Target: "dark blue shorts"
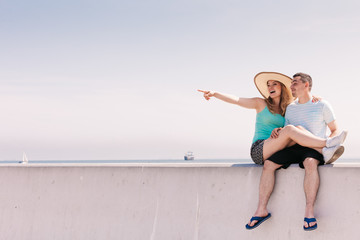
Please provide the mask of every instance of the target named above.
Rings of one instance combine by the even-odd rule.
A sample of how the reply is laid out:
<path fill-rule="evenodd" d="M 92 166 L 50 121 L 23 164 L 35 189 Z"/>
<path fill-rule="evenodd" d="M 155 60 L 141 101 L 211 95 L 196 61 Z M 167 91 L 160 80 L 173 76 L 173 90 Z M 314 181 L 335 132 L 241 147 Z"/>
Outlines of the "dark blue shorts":
<path fill-rule="evenodd" d="M 313 149 L 301 146 L 297 144 L 294 144 L 296 145 L 284 149 L 277 152 L 267 159 L 277 164 L 282 165 L 281 169 L 282 168 L 286 169 L 288 167 L 292 164 L 299 164 L 300 168 L 304 168 L 303 163 L 303 161 L 307 158 L 313 158 L 318 160 L 319 161 L 319 165 L 323 165 L 324 163 L 323 155 L 321 154 L 317 151 Z"/>

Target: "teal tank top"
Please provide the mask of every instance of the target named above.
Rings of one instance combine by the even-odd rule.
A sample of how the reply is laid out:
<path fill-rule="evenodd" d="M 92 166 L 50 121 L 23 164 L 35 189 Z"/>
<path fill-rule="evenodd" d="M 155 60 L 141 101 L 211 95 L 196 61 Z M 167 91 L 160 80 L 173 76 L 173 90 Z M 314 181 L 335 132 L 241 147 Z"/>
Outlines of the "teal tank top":
<path fill-rule="evenodd" d="M 279 114 L 274 114 L 270 112 L 267 106 L 261 112 L 257 113 L 256 117 L 255 134 L 253 139 L 253 143 L 257 141 L 258 140 L 264 139 L 268 139 L 271 135 L 272 132 L 274 128 L 283 127 L 285 123 L 285 118 Z"/>

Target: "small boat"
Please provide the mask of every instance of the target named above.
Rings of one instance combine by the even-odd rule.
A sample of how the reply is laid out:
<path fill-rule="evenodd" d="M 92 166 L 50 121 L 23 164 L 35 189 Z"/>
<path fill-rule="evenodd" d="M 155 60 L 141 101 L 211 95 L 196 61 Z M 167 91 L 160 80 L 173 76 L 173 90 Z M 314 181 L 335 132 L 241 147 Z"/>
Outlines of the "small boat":
<path fill-rule="evenodd" d="M 23 158 L 21 163 L 23 164 L 27 164 L 28 163 L 28 159 L 25 153 L 23 153 Z"/>
<path fill-rule="evenodd" d="M 184 159 L 185 160 L 194 160 L 194 157 L 193 152 L 189 151 L 185 154 Z"/>

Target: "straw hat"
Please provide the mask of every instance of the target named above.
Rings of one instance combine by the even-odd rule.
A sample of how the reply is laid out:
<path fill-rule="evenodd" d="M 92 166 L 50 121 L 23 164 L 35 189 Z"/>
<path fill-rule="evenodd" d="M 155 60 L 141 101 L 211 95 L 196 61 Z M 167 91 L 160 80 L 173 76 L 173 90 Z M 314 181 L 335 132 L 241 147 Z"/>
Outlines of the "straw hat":
<path fill-rule="evenodd" d="M 283 83 L 288 91 L 290 96 L 292 96 L 292 93 L 290 87 L 292 80 L 291 78 L 283 74 L 275 72 L 259 72 L 254 78 L 254 82 L 257 88 L 261 94 L 264 98 L 268 98 L 270 94 L 268 90 L 267 83 L 270 80 L 274 80 Z"/>

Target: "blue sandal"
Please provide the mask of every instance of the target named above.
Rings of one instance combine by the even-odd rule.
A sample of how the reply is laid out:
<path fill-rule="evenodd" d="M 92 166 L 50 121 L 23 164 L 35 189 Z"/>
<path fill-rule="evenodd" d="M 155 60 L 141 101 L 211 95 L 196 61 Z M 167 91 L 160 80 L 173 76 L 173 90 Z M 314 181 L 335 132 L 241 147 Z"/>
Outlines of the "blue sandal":
<path fill-rule="evenodd" d="M 252 217 L 250 220 L 250 224 L 253 221 L 258 221 L 253 225 L 255 226 L 251 226 L 248 224 L 246 224 L 246 229 L 250 230 L 255 228 L 259 226 L 260 224 L 272 216 L 271 215 L 269 212 L 268 215 L 264 217 L 256 217 L 258 216 Z"/>
<path fill-rule="evenodd" d="M 305 216 L 304 220 L 308 225 L 308 227 L 303 226 L 304 230 L 307 231 L 311 231 L 316 229 L 317 227 L 317 223 L 313 226 L 310 226 L 310 223 L 314 222 L 318 222 L 317 221 L 316 218 L 306 218 Z"/>

